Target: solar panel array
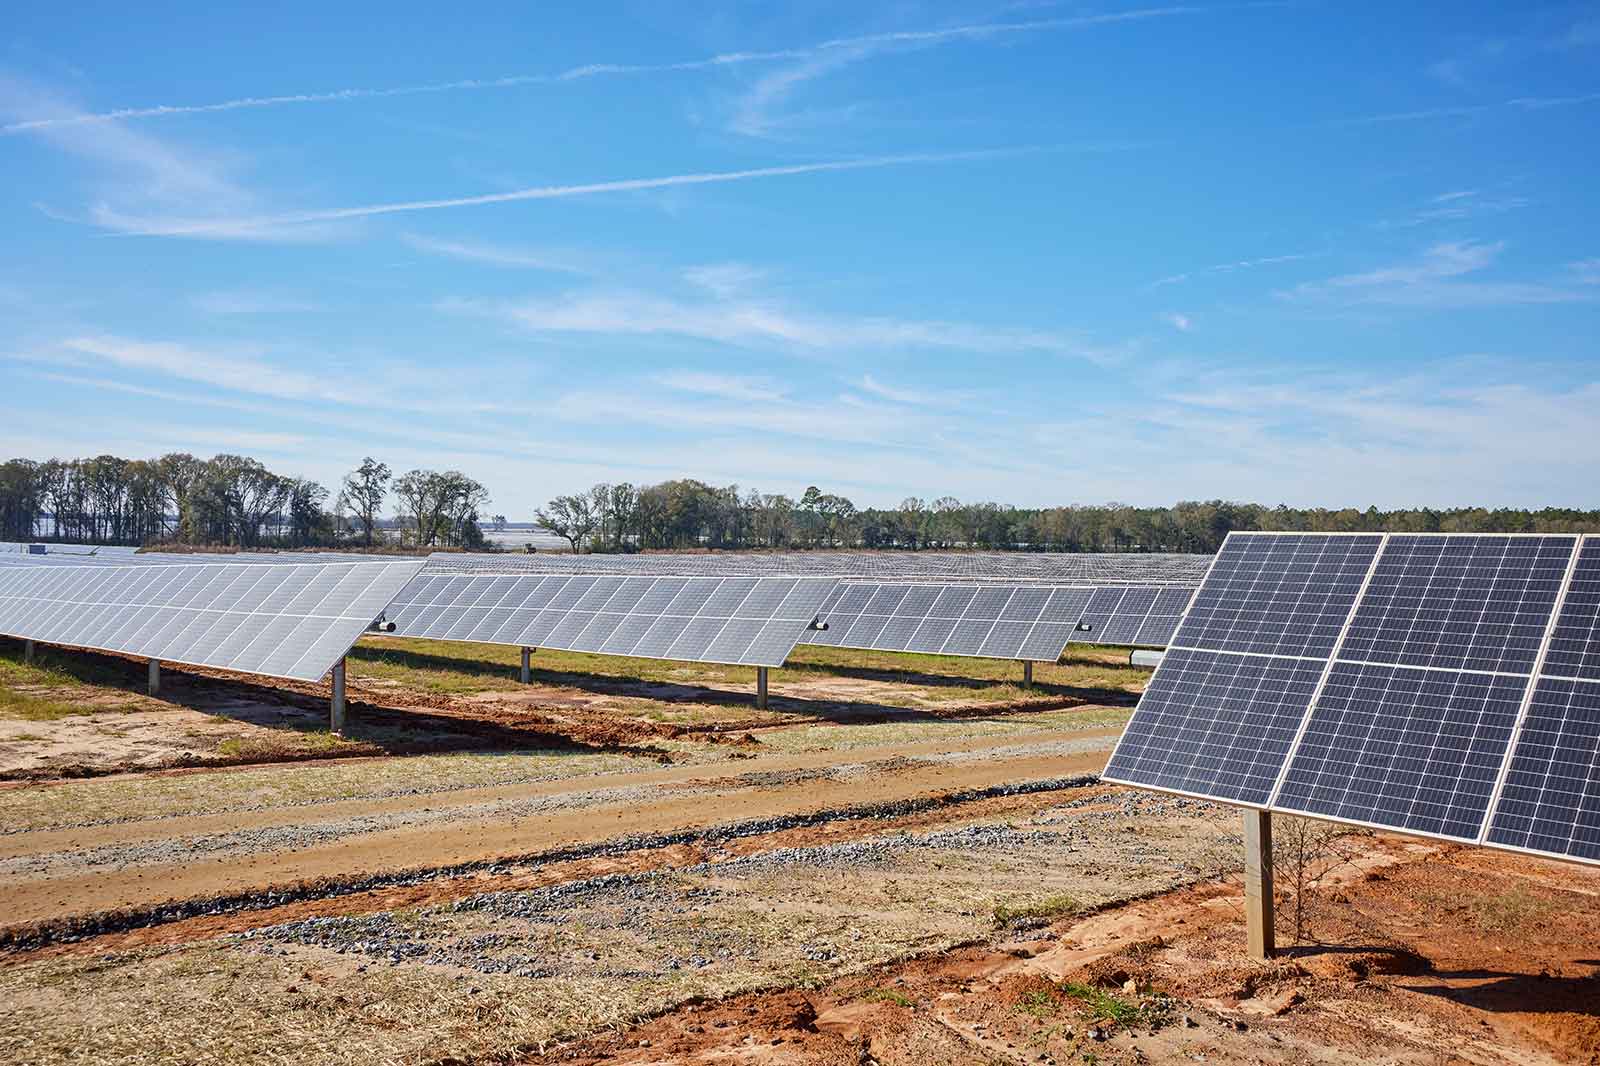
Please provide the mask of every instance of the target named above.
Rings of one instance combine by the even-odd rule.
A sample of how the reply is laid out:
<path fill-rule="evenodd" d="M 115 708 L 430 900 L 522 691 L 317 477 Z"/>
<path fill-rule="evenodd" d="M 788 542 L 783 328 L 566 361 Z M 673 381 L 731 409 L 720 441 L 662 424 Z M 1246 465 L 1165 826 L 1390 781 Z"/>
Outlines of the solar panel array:
<path fill-rule="evenodd" d="M 1337 535 L 1233 534 L 1225 544 L 1105 770 L 1105 779 L 1363 825 L 1600 863 L 1600 537 L 1568 535 Z"/>
<path fill-rule="evenodd" d="M 575 574 L 609 574 L 654 576 L 826 576 L 863 581 L 878 581 L 1087 585 L 1106 584 L 1166 585 L 1195 588 L 1204 576 L 1212 556 L 1196 554 L 1138 553 L 926 552 L 802 551 L 763 553 L 747 552 L 615 554 L 574 555 L 561 553 L 475 555 L 459 553 L 437 553 L 429 559 L 429 572 Z"/>
<path fill-rule="evenodd" d="M 396 635 L 687 661 L 764 666 L 780 666 L 816 620 L 819 609 L 838 583 L 832 578 L 627 576 L 596 574 L 550 575 L 502 573 L 444 574 L 430 571 L 419 577 L 400 593 L 386 619 L 396 624 Z"/>
<path fill-rule="evenodd" d="M 1055 662 L 1070 641 L 1161 646 L 1168 641 L 1193 591 L 1186 588 L 1153 588 L 939 583 L 935 584 L 867 583 L 842 583 L 820 610 L 827 630 L 809 632 L 804 639 L 811 644 L 862 649 Z"/>
<path fill-rule="evenodd" d="M 422 560 L 366 562 L 300 562 L 266 566 L 225 562 L 147 563 L 128 565 L 61 563 L 0 569 L 0 635 L 284 678 L 316 681 L 337 663 L 402 588 L 422 569 Z"/>

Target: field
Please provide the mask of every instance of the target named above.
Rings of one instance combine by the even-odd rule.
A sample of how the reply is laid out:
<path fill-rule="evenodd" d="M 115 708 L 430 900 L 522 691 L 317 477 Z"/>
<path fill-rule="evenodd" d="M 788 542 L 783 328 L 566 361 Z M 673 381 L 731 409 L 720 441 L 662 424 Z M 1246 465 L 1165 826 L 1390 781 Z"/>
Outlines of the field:
<path fill-rule="evenodd" d="M 538 651 L 533 685 L 517 683 L 515 649 L 368 637 L 350 657 L 350 721 L 344 738 L 327 732 L 325 686 L 259 684 L 214 672 L 168 669 L 159 700 L 144 695 L 142 663 L 46 648 L 32 666 L 9 644 L 0 660 L 0 1062 L 584 1063 L 1041 1064 L 1172 1062 L 1600 1063 L 1600 870 L 1279 819 L 1279 960 L 1259 964 L 1244 957 L 1238 814 L 1224 807 L 1104 787 L 1095 778 L 1148 675 L 1115 649 L 1075 649 L 1022 690 L 1016 663 L 803 648 L 773 677 L 770 709 L 753 707 L 754 671 Z"/>

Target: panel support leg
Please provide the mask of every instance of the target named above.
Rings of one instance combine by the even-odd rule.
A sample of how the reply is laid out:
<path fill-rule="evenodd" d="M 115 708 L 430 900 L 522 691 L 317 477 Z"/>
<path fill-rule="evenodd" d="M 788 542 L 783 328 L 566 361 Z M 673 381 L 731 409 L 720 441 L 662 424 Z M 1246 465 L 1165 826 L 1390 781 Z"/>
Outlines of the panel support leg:
<path fill-rule="evenodd" d="M 333 668 L 331 673 L 332 691 L 330 706 L 330 729 L 335 734 L 342 735 L 345 727 L 346 709 L 346 662 L 342 658 Z"/>
<path fill-rule="evenodd" d="M 1033 663 L 1030 659 L 1023 662 L 1023 676 L 1022 685 L 1025 690 L 1031 690 L 1033 683 Z"/>
<path fill-rule="evenodd" d="M 159 659 L 151 659 L 149 663 L 148 680 L 148 693 L 152 698 L 159 695 L 161 684 L 161 665 Z"/>
<path fill-rule="evenodd" d="M 1270 959 L 1275 953 L 1271 813 L 1247 809 L 1243 814 L 1245 857 L 1244 872 L 1245 904 L 1250 956 L 1261 959 Z"/>
<path fill-rule="evenodd" d="M 30 639 L 24 641 L 24 661 L 30 665 L 35 661 L 36 653 L 36 649 L 35 642 Z"/>
<path fill-rule="evenodd" d="M 531 683 L 531 667 L 530 660 L 532 649 L 525 646 L 521 648 L 520 678 L 521 684 L 527 684 Z"/>
<path fill-rule="evenodd" d="M 757 667 L 757 680 L 756 705 L 758 709 L 768 709 L 768 667 Z"/>

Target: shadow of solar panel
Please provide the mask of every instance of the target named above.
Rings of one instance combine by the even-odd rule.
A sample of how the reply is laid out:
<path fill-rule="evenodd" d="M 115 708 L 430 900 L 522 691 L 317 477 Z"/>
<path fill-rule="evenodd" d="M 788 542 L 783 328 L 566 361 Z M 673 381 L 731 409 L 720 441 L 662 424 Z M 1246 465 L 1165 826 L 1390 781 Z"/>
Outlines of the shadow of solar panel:
<path fill-rule="evenodd" d="M 1527 678 L 1336 662 L 1309 719 L 1274 804 L 1276 808 L 1463 840 L 1475 840 L 1479 835 L 1527 685 Z"/>
<path fill-rule="evenodd" d="M 1289 658 L 1170 649 L 1153 676 L 1102 776 L 1105 780 L 1265 806 L 1321 675 L 1323 663 Z"/>
<path fill-rule="evenodd" d="M 1589 861 L 1600 861 L 1600 683 L 1540 678 L 1520 732 L 1486 839 L 1489 843 Z"/>
<path fill-rule="evenodd" d="M 1445 668 L 1530 673 L 1533 666 L 1575 545 L 1573 536 L 1531 537 L 1475 535 L 1450 537 L 1395 535 L 1388 539 L 1340 652 L 1341 659 Z"/>
<path fill-rule="evenodd" d="M 305 680 L 318 680 L 342 657 L 390 601 L 421 569 L 421 560 L 373 562 L 279 562 L 274 565 L 201 562 L 174 564 L 145 562 L 127 566 L 59 564 L 47 567 L 18 567 L 0 571 L 0 632 L 23 638 L 117 652 L 178 663 Z"/>
<path fill-rule="evenodd" d="M 1181 647 L 1327 658 L 1332 650 L 1380 544 L 1380 536 L 1343 536 L 1231 533 L 1194 601 L 1171 644 Z"/>

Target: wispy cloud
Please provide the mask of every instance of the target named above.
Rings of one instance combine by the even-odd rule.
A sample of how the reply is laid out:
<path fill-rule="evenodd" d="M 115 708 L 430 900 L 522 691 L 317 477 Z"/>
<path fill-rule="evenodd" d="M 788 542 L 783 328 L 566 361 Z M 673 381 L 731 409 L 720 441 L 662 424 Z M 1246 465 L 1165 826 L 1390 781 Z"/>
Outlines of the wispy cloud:
<path fill-rule="evenodd" d="M 1167 276 L 1150 283 L 1150 288 L 1182 283 L 1200 275 L 1228 273 L 1308 259 L 1312 257 L 1312 253 L 1296 253 L 1253 258 L 1216 264 L 1186 272 Z"/>
<path fill-rule="evenodd" d="M 129 235 L 196 237 L 292 233 L 296 228 L 378 216 L 478 206 L 716 184 L 790 176 L 991 159 L 1036 150 L 1023 148 L 940 153 L 917 153 L 727 171 L 688 173 L 660 177 L 623 179 L 581 184 L 542 186 L 473 196 L 383 203 L 267 215 L 220 218 L 154 217 L 101 219 L 114 228 Z"/>
<path fill-rule="evenodd" d="M 677 370 L 659 373 L 651 380 L 671 390 L 732 400 L 762 403 L 784 400 L 788 391 L 766 378 L 699 371 Z"/>
<path fill-rule="evenodd" d="M 552 73 L 524 74 L 389 87 L 357 87 L 244 97 L 205 103 L 123 107 L 100 111 L 26 116 L 0 126 L 0 134 L 15 134 L 74 126 L 110 124 L 129 120 L 306 105 L 350 102 L 369 99 L 558 84 L 602 77 L 702 71 L 760 63 L 817 59 L 834 53 L 847 54 L 893 47 L 927 46 L 960 41 L 972 41 L 1206 12 L 1205 7 L 1169 6 L 1094 16 L 973 24 L 940 28 L 887 32 L 836 38 L 808 45 L 768 50 L 727 52 L 697 59 L 648 64 L 591 63 Z"/>
<path fill-rule="evenodd" d="M 533 248 L 525 248 L 468 240 L 447 240 L 407 233 L 401 238 L 413 248 L 431 254 L 464 261 L 515 269 L 528 269 L 571 274 L 586 274 L 592 271 L 588 265 L 579 263 L 571 253 Z"/>
<path fill-rule="evenodd" d="M 1457 190 L 1433 197 L 1410 216 L 1399 220 L 1383 220 L 1375 225 L 1380 229 L 1403 229 L 1435 223 L 1457 221 L 1476 217 L 1501 214 L 1529 207 L 1532 201 L 1522 196 L 1510 195 L 1486 195 L 1478 190 Z"/>
<path fill-rule="evenodd" d="M 244 290 L 226 290 L 199 294 L 192 298 L 190 302 L 196 309 L 213 314 L 286 314 L 319 312 L 325 310 L 325 306 L 313 301 L 264 291 Z"/>
<path fill-rule="evenodd" d="M 69 124 L 44 128 L 40 135 L 48 145 L 89 163 L 96 171 L 87 186 L 92 203 L 80 214 L 37 204 L 47 215 L 73 222 L 86 222 L 115 230 L 125 229 L 130 218 L 179 210 L 204 212 L 193 222 L 209 226 L 209 235 L 252 240 L 322 240 L 330 233 L 326 227 L 307 226 L 292 232 L 239 228 L 232 219 L 264 210 L 262 198 L 238 180 L 244 160 L 186 147 L 118 126 L 86 126 Z M 0 116 L 43 115 L 70 117 L 82 113 L 57 95 L 31 83 L 0 75 Z"/>
<path fill-rule="evenodd" d="M 1539 281 L 1473 281 L 1463 277 L 1490 269 L 1505 247 L 1504 242 L 1457 241 L 1435 244 L 1411 260 L 1365 272 L 1343 275 L 1298 286 L 1283 295 L 1292 299 L 1321 299 L 1341 302 L 1436 309 L 1573 302 L 1594 299 L 1596 295 L 1562 284 Z"/>
<path fill-rule="evenodd" d="M 881 349 L 936 349 L 983 353 L 1046 353 L 1103 362 L 1112 354 L 1070 334 L 1053 330 L 883 316 L 857 316 L 796 310 L 777 303 L 750 298 L 693 301 L 640 292 L 600 291 L 569 294 L 560 298 L 496 304 L 467 301 L 446 302 L 443 309 L 502 316 L 530 331 L 554 333 L 674 337 L 738 346 L 772 346 L 826 353 Z"/>
<path fill-rule="evenodd" d="M 735 101 L 727 127 L 733 132 L 752 137 L 770 137 L 786 128 L 818 120 L 817 112 L 785 112 L 784 107 L 801 87 L 849 65 L 884 55 L 958 43 L 982 42 L 1208 13 L 1219 9 L 1189 6 L 1164 6 L 1104 14 L 963 25 L 939 29 L 894 32 L 835 39 L 809 49 L 799 50 L 793 57 L 798 63 L 763 76 Z M 855 110 L 847 105 L 831 114 L 848 116 Z"/>
<path fill-rule="evenodd" d="M 731 262 L 697 266 L 686 269 L 683 273 L 685 280 L 696 287 L 707 290 L 720 299 L 726 299 L 750 290 L 767 275 L 767 270 L 746 263 Z"/>
<path fill-rule="evenodd" d="M 1471 105 L 1456 105 L 1351 117 L 1331 120 L 1323 125 L 1340 126 L 1399 123 L 1475 116 L 1504 111 L 1520 111 L 1529 112 L 1599 103 L 1600 92 L 1558 97 L 1522 97 Z"/>
<path fill-rule="evenodd" d="M 1169 325 L 1181 332 L 1190 332 L 1193 328 L 1193 320 L 1189 315 L 1178 312 L 1164 312 L 1159 317 Z"/>

